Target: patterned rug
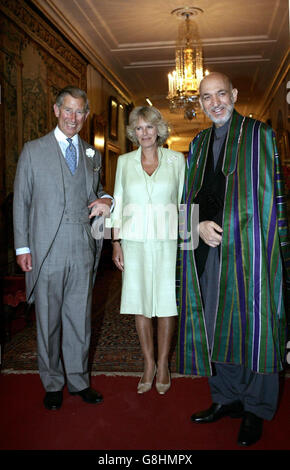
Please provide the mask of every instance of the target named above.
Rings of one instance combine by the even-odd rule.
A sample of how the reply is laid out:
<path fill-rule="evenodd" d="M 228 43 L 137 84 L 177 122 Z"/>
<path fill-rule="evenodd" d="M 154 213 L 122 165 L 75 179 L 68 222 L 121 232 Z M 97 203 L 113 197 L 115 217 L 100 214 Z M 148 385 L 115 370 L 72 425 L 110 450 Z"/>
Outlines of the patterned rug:
<path fill-rule="evenodd" d="M 89 359 L 91 373 L 105 372 L 110 373 L 140 373 L 143 369 L 143 362 L 138 338 L 135 327 L 135 315 L 119 315 L 121 284 L 121 273 L 112 266 L 111 253 L 105 250 L 101 260 L 100 267 L 93 294 L 92 323 L 92 329 Z M 19 371 L 37 371 L 36 326 L 34 320 L 31 325 L 22 327 L 4 346 L 2 350 L 0 367 L 3 372 L 11 373 Z M 176 350 L 177 328 L 173 338 L 170 356 L 170 368 L 172 373 L 176 373 Z M 287 356 L 286 373 L 289 377 L 290 369 L 290 336 L 287 345 Z M 156 321 L 153 321 L 154 331 L 155 350 L 157 350 L 156 343 Z"/>
<path fill-rule="evenodd" d="M 143 362 L 138 338 L 135 327 L 135 317 L 131 315 L 119 315 L 121 284 L 121 273 L 112 267 L 111 263 L 104 263 L 97 277 L 93 295 L 92 326 L 91 343 L 89 361 L 91 372 L 141 372 L 143 368 Z M 36 328 L 35 320 L 30 326 L 26 326 L 11 336 L 10 341 L 5 344 L 2 356 L 2 372 L 31 371 L 37 371 Z M 172 344 L 171 360 L 171 371 L 175 373 L 175 355 L 176 333 Z M 156 322 L 153 322 L 155 335 L 156 343 Z"/>

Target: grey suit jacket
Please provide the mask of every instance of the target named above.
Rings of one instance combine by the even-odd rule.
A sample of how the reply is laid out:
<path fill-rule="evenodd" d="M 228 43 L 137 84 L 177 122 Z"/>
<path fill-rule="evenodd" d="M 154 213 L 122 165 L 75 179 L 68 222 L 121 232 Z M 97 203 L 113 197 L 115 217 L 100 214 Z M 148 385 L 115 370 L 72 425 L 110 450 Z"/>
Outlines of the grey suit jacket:
<path fill-rule="evenodd" d="M 14 221 L 14 240 L 15 248 L 30 247 L 33 265 L 33 270 L 26 274 L 26 291 L 29 301 L 34 300 L 31 294 L 33 287 L 37 281 L 41 267 L 53 243 L 61 223 L 65 206 L 65 196 L 61 164 L 62 154 L 53 131 L 38 139 L 26 143 L 19 158 L 14 185 L 13 217 Z M 88 203 L 106 194 L 100 182 L 101 158 L 99 152 L 89 145 L 79 137 L 79 157 L 84 159 L 85 164 L 86 184 Z M 96 240 L 96 260 L 94 268 L 96 269 L 100 256 L 102 240 Z M 95 150 L 94 158 L 89 158 L 85 153 L 88 148 Z"/>

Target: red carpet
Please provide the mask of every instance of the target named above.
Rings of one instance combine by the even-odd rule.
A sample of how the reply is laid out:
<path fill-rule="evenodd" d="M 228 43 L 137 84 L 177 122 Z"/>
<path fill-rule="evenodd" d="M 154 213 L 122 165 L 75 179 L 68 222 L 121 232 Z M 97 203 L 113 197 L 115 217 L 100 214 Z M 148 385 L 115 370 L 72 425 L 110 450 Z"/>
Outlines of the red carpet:
<path fill-rule="evenodd" d="M 38 374 L 1 374 L 0 379 L 0 450 L 121 450 L 229 450 L 236 451 L 241 449 L 236 443 L 240 420 L 225 418 L 219 422 L 207 425 L 195 425 L 190 422 L 190 416 L 193 412 L 207 407 L 210 403 L 210 395 L 206 379 L 183 377 L 173 378 L 171 390 L 165 396 L 159 396 L 154 388 L 144 395 L 137 395 L 136 388 L 138 377 L 126 376 L 113 376 L 99 375 L 92 377 L 92 386 L 103 393 L 105 399 L 102 405 L 88 405 L 79 398 L 69 395 L 65 387 L 62 410 L 54 411 L 47 411 L 42 404 L 44 394 Z M 283 383 L 279 409 L 273 421 L 264 423 L 263 439 L 248 450 L 289 450 L 290 423 L 289 414 L 290 378 Z"/>

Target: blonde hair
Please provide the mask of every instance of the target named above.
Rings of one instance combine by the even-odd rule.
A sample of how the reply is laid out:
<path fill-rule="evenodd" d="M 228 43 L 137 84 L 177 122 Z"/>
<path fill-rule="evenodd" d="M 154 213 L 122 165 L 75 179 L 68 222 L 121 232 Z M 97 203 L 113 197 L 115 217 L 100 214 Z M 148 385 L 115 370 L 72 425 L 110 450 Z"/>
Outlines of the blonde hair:
<path fill-rule="evenodd" d="M 157 145 L 161 147 L 167 139 L 170 133 L 168 124 L 163 118 L 159 110 L 152 106 L 140 106 L 133 109 L 129 117 L 129 123 L 127 127 L 127 137 L 136 145 L 140 145 L 136 136 L 136 128 L 138 124 L 139 118 L 141 118 L 145 121 L 155 126 L 156 126 L 158 135 L 157 140 Z"/>

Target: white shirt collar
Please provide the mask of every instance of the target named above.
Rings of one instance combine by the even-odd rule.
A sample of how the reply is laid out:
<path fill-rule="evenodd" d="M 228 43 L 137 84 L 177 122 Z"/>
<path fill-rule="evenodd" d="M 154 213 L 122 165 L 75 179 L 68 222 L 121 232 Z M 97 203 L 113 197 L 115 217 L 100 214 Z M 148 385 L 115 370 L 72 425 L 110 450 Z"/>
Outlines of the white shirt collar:
<path fill-rule="evenodd" d="M 66 142 L 67 144 L 67 136 L 60 130 L 58 126 L 55 127 L 54 133 L 55 137 L 58 142 Z M 72 141 L 74 145 L 78 145 L 78 134 L 76 134 L 72 137 Z"/>

